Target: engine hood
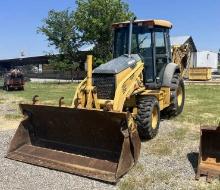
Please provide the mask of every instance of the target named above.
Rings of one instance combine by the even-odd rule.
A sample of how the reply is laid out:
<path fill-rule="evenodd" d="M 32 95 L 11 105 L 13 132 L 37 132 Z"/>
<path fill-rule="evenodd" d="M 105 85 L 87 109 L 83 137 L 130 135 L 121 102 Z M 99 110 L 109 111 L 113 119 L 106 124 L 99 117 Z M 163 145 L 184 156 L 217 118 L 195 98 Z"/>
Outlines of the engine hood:
<path fill-rule="evenodd" d="M 115 74 L 119 73 L 124 70 L 128 68 L 129 67 L 133 67 L 135 66 L 137 62 L 141 60 L 141 57 L 137 54 L 133 54 L 129 57 L 128 55 L 123 55 L 110 61 L 106 63 L 101 65 L 95 69 L 94 68 L 93 73 L 106 74 Z"/>

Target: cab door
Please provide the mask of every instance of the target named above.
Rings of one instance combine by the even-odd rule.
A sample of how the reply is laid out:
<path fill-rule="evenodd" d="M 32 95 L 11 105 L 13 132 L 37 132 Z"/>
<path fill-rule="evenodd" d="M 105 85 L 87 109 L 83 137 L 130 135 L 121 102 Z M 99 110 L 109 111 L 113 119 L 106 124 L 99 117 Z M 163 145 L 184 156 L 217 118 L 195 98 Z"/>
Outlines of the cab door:
<path fill-rule="evenodd" d="M 154 47 L 155 67 L 156 83 L 160 85 L 162 84 L 162 82 L 164 71 L 167 65 L 167 64 L 171 62 L 171 49 L 169 33 L 169 29 L 161 28 L 159 28 L 154 30 L 154 39 L 155 49 Z"/>

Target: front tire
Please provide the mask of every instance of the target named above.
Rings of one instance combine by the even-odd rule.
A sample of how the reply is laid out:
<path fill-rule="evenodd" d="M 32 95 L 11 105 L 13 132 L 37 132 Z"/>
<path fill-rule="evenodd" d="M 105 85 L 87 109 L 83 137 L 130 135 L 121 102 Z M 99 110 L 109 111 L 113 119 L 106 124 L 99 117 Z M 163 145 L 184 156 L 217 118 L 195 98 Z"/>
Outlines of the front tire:
<path fill-rule="evenodd" d="M 153 139 L 157 134 L 159 129 L 160 121 L 160 110 L 158 100 L 153 96 L 140 96 L 142 97 L 138 97 L 137 105 L 138 109 L 138 113 L 136 119 L 137 124 L 138 128 L 139 135 L 142 140 L 144 140 Z"/>

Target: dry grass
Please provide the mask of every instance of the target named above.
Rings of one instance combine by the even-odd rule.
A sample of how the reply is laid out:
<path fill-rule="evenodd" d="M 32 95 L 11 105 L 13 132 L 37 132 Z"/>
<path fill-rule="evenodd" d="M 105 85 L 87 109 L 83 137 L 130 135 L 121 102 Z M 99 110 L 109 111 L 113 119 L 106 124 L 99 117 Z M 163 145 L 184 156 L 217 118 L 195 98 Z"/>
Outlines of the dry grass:
<path fill-rule="evenodd" d="M 144 166 L 142 164 L 138 163 L 129 173 L 129 177 L 128 177 L 124 180 L 119 183 L 118 188 L 120 190 L 142 190 L 147 189 L 148 184 L 152 183 L 152 178 L 148 175 L 143 174 L 144 172 Z"/>
<path fill-rule="evenodd" d="M 182 128 L 174 126 L 174 129 L 170 132 L 167 133 L 167 135 L 160 138 L 157 138 L 150 141 L 149 146 L 146 147 L 146 152 L 151 155 L 160 156 L 167 156 L 172 155 L 173 151 L 173 144 L 179 144 L 183 142 L 188 136 L 189 129 L 188 127 Z"/>
<path fill-rule="evenodd" d="M 7 119 L 4 117 L 0 117 L 0 131 L 11 129 L 17 128 L 21 120 L 22 119 L 18 119 L 14 120 L 16 119 L 11 120 Z"/>
<path fill-rule="evenodd" d="M 155 171 L 149 172 L 147 175 L 144 171 L 144 166 L 141 166 L 141 169 L 140 166 L 142 164 L 139 164 L 133 168 L 130 172 L 128 177 L 124 180 L 119 183 L 118 189 L 121 190 L 148 190 L 150 185 L 151 185 L 158 182 L 158 181 L 161 183 L 168 183 L 172 176 L 172 172 L 166 171 Z"/>
<path fill-rule="evenodd" d="M 212 183 L 208 183 L 203 181 L 199 183 L 196 187 L 197 190 L 220 190 L 220 184 L 219 180 L 214 180 L 216 181 L 212 181 Z"/>
<path fill-rule="evenodd" d="M 17 120 L 22 118 L 23 116 L 21 114 L 17 113 L 13 113 L 9 114 L 6 114 L 4 115 L 5 119 L 10 120 Z"/>
<path fill-rule="evenodd" d="M 4 98 L 0 97 L 0 104 L 3 104 L 5 100 Z"/>
<path fill-rule="evenodd" d="M 139 176 L 139 178 L 135 177 L 129 177 L 121 183 L 119 184 L 118 189 L 121 190 L 146 190 L 148 189 L 148 185 L 153 182 L 152 181 L 151 178 L 147 176 Z"/>
<path fill-rule="evenodd" d="M 187 127 L 183 128 L 175 128 L 173 132 L 170 134 L 171 138 L 177 140 L 178 141 L 182 141 L 186 138 L 188 137 L 187 134 L 189 132 L 189 128 Z"/>
<path fill-rule="evenodd" d="M 167 156 L 172 154 L 172 147 L 169 141 L 162 140 L 160 141 L 159 141 L 155 143 L 150 147 L 149 147 L 147 151 L 148 153 L 149 154 L 157 156 Z"/>
<path fill-rule="evenodd" d="M 155 183 L 159 181 L 162 183 L 168 184 L 173 175 L 172 172 L 168 171 L 155 171 L 151 173 L 152 182 Z"/>

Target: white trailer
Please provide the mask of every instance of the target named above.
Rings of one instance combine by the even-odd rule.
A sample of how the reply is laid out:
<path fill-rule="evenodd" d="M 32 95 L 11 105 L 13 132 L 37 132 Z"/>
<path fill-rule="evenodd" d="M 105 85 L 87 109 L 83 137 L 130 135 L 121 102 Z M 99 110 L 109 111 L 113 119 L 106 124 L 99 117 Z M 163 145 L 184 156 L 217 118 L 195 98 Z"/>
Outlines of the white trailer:
<path fill-rule="evenodd" d="M 196 63 L 196 67 L 210 67 L 212 68 L 212 72 L 217 72 L 218 68 L 218 54 L 214 52 L 210 51 L 198 51 L 197 54 Z"/>

